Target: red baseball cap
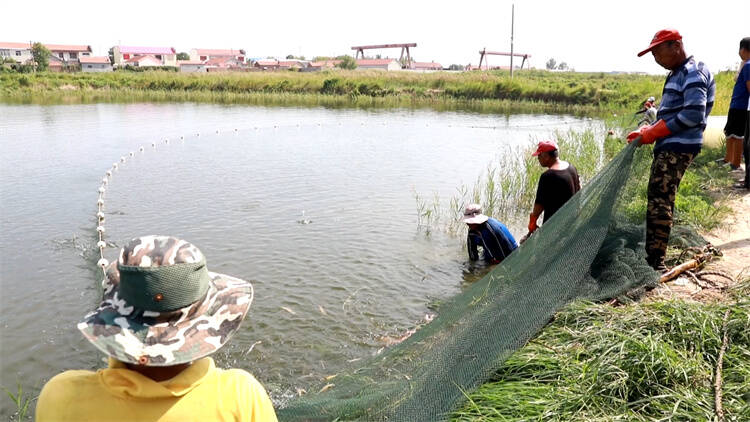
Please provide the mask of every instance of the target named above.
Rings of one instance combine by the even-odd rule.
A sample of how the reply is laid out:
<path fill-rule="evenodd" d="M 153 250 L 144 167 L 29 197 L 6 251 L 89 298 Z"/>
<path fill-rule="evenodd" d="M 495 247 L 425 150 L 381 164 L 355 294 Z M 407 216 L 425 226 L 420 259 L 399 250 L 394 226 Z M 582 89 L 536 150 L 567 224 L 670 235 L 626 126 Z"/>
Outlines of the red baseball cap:
<path fill-rule="evenodd" d="M 653 49 L 653 48 L 662 43 L 667 41 L 680 40 L 683 38 L 678 31 L 674 29 L 664 29 L 657 32 L 654 36 L 649 46 L 644 50 L 638 53 L 638 57 L 642 56 Z"/>
<path fill-rule="evenodd" d="M 536 151 L 531 155 L 533 156 L 537 156 L 542 153 L 545 152 L 553 151 L 558 149 L 557 143 L 553 140 L 546 140 L 538 143 L 538 147 Z"/>

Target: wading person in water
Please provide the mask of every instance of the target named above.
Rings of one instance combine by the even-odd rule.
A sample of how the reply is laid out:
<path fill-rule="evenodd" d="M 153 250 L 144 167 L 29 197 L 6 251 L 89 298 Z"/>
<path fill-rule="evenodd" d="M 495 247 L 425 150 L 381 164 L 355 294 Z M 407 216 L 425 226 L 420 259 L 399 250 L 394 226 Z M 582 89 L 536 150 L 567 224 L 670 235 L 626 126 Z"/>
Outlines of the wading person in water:
<path fill-rule="evenodd" d="M 56 376 L 45 385 L 39 397 L 36 412 L 36 421 L 239 421 L 274 422 L 276 418 L 272 404 L 262 385 L 249 373 L 240 369 L 219 370 L 209 356 L 221 348 L 237 330 L 248 311 L 253 297 L 252 287 L 247 281 L 208 271 L 203 254 L 190 243 L 170 237 L 148 236 L 134 239 L 121 250 L 118 261 L 109 266 L 103 281 L 104 297 L 98 308 L 87 315 L 78 327 L 86 339 L 109 357 L 108 368 L 96 371 L 70 370 Z"/>
<path fill-rule="evenodd" d="M 537 157 L 541 167 L 549 168 L 540 176 L 534 206 L 530 216 L 528 227 L 528 233 L 522 241 L 528 238 L 532 233 L 538 229 L 537 220 L 544 213 L 544 222 L 548 221 L 574 194 L 580 190 L 580 183 L 577 170 L 572 164 L 559 159 L 559 153 L 557 143 L 553 140 L 539 142 L 537 150 L 531 155 Z"/>
<path fill-rule="evenodd" d="M 654 144 L 653 157 L 647 191 L 646 242 L 647 262 L 658 271 L 666 270 L 664 260 L 672 226 L 676 194 L 681 180 L 686 170 L 701 150 L 706 120 L 712 108 L 715 94 L 715 84 L 713 76 L 705 65 L 686 55 L 680 33 L 672 28 L 656 32 L 648 48 L 638 53 L 639 57 L 650 51 L 656 63 L 670 71 L 665 82 L 656 123 L 628 134 L 628 143 L 640 137 L 640 144 Z"/>
<path fill-rule="evenodd" d="M 514 250 L 518 247 L 514 238 L 505 225 L 495 219 L 482 214 L 481 206 L 478 204 L 470 204 L 465 209 L 462 221 L 467 224 L 469 228 L 467 236 L 467 247 L 470 260 L 475 261 L 479 259 L 478 247 L 482 247 L 485 261 L 492 264 L 497 264 L 501 262 Z"/>

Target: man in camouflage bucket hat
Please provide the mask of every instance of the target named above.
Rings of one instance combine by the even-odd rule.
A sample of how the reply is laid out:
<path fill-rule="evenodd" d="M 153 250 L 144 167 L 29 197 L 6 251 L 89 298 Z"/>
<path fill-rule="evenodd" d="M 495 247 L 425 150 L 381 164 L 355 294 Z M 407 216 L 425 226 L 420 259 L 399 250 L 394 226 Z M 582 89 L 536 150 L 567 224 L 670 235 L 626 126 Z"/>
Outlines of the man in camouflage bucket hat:
<path fill-rule="evenodd" d="M 108 266 L 103 283 L 104 295 L 102 303 L 78 325 L 85 338 L 110 357 L 109 368 L 96 371 L 68 371 L 55 377 L 46 384 L 40 395 L 37 406 L 37 420 L 72 421 L 209 420 L 276 421 L 272 405 L 264 388 L 251 374 L 239 369 L 222 370 L 215 367 L 212 359 L 206 356 L 221 348 L 238 329 L 252 302 L 253 292 L 250 283 L 233 277 L 207 271 L 204 255 L 192 244 L 172 237 L 146 236 L 134 239 L 121 250 L 118 261 Z"/>

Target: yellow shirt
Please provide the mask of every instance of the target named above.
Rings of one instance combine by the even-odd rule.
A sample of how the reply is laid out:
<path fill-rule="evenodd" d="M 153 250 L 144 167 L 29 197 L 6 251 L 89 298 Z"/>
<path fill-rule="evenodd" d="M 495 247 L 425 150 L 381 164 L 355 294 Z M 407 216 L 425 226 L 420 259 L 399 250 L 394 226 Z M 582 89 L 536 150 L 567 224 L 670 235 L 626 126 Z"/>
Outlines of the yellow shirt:
<path fill-rule="evenodd" d="M 36 409 L 36 420 L 40 422 L 53 421 L 97 422 L 118 421 L 159 421 L 163 422 L 212 421 L 277 422 L 272 404 L 263 386 L 248 372 L 238 369 L 223 370 L 216 368 L 211 358 L 203 358 L 195 362 L 176 376 L 166 381 L 157 382 L 125 367 L 123 363 L 110 358 L 109 368 L 96 371 L 70 370 L 56 376 L 45 385 L 40 394 Z"/>

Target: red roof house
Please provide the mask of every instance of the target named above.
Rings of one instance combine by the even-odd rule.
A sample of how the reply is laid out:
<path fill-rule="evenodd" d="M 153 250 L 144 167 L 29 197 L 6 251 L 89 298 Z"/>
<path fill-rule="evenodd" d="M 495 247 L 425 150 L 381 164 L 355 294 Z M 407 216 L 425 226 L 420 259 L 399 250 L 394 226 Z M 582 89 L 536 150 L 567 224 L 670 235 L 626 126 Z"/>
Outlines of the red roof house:
<path fill-rule="evenodd" d="M 237 50 L 233 49 L 191 49 L 190 56 L 191 60 L 207 61 L 212 59 L 221 58 L 233 58 L 244 63 L 245 59 L 245 50 L 241 49 Z"/>
<path fill-rule="evenodd" d="M 112 48 L 114 57 L 114 65 L 117 66 L 125 65 L 130 60 L 137 57 L 149 56 L 155 58 L 161 62 L 160 66 L 177 66 L 176 53 L 175 49 L 171 47 L 147 47 L 125 46 L 115 46 Z"/>

